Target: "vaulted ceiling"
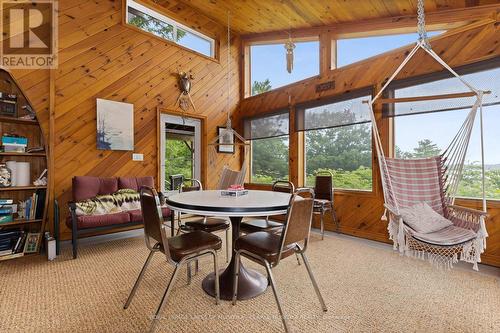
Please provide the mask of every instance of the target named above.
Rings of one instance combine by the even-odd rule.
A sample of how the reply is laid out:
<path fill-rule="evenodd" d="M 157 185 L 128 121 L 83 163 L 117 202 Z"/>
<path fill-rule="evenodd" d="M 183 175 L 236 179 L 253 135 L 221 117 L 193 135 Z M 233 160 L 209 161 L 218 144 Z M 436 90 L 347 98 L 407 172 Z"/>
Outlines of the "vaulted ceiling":
<path fill-rule="evenodd" d="M 409 15 L 415 14 L 417 10 L 417 0 L 155 0 L 167 7 L 176 7 L 188 6 L 192 7 L 218 22 L 223 24 L 227 23 L 227 11 L 231 13 L 231 27 L 241 34 L 247 34 L 281 30 L 302 28 L 340 23 L 361 21 L 370 19 Z M 425 0 L 425 6 L 426 12 L 432 12 L 490 4 L 498 4 L 500 0 Z"/>

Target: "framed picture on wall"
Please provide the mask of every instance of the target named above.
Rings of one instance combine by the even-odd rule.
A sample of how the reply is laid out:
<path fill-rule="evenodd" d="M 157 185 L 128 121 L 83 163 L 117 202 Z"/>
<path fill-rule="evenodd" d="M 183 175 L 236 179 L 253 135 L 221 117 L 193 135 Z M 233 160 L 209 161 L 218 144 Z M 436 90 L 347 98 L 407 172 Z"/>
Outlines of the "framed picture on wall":
<path fill-rule="evenodd" d="M 113 150 L 134 151 L 134 111 L 133 104 L 101 99 L 97 99 L 97 149 L 104 150 Z"/>
<path fill-rule="evenodd" d="M 219 139 L 219 144 L 217 147 L 217 151 L 220 153 L 225 153 L 232 154 L 235 152 L 234 145 L 234 136 L 233 132 L 225 127 L 218 126 L 217 128 L 217 132 Z"/>

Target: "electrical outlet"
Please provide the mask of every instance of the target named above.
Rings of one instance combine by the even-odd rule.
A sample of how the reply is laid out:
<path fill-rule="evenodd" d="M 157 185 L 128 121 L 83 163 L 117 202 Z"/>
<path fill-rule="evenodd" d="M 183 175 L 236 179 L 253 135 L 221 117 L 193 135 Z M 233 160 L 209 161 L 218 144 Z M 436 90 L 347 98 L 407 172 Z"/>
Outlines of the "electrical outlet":
<path fill-rule="evenodd" d="M 132 157 L 133 161 L 143 161 L 144 159 L 144 158 L 143 154 L 133 153 L 133 156 Z"/>

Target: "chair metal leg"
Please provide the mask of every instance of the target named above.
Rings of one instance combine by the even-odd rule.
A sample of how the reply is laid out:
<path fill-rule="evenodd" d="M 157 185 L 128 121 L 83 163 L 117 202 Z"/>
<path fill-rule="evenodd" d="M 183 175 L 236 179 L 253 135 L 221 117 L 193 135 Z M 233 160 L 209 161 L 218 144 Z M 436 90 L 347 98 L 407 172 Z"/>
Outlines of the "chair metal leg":
<path fill-rule="evenodd" d="M 160 303 L 156 312 L 153 318 L 153 321 L 150 328 L 149 332 L 154 332 L 156 328 L 157 323 L 159 319 L 159 315 L 161 312 L 167 301 L 169 295 L 172 289 L 178 274 L 181 263 L 177 264 L 166 289 Z"/>
<path fill-rule="evenodd" d="M 233 278 L 233 294 L 232 305 L 236 305 L 238 290 L 239 275 L 240 257 L 240 253 L 236 251 L 235 256 Z"/>
<path fill-rule="evenodd" d="M 327 308 L 323 298 L 320 291 L 313 274 L 306 256 L 305 253 L 301 252 L 301 255 L 306 268 L 314 288 L 323 310 L 325 313 L 327 310 Z"/>
<path fill-rule="evenodd" d="M 230 253 L 231 248 L 230 250 L 229 232 L 229 228 L 227 228 L 226 231 L 226 263 L 229 263 Z"/>
<path fill-rule="evenodd" d="M 192 276 L 191 266 L 191 262 L 188 262 L 186 266 L 187 266 L 187 284 L 189 285 L 191 284 Z"/>
<path fill-rule="evenodd" d="M 214 250 L 212 253 L 214 261 L 214 267 L 215 283 L 216 305 L 218 305 L 220 301 L 220 295 L 219 278 L 218 261 L 217 254 Z"/>
<path fill-rule="evenodd" d="M 297 261 L 297 262 L 300 267 L 301 264 L 298 253 L 295 254 Z"/>
<path fill-rule="evenodd" d="M 281 317 L 285 330 L 285 332 L 289 332 L 289 330 L 281 305 L 280 301 L 275 284 L 275 282 L 272 274 L 270 264 L 266 261 L 265 260 L 265 265 L 269 280 L 272 287 L 275 298 L 278 308 Z"/>
<path fill-rule="evenodd" d="M 124 309 L 127 309 L 129 306 L 143 277 L 147 267 L 149 264 L 155 252 L 151 250 L 142 268 L 138 277 L 135 282 L 133 287 L 130 293 L 124 306 Z"/>
<path fill-rule="evenodd" d="M 197 258 L 195 261 L 195 271 L 194 275 L 198 275 L 197 274 L 199 271 L 199 261 Z"/>
<path fill-rule="evenodd" d="M 320 222 L 321 234 L 321 239 L 324 240 L 324 209 L 322 209 L 321 212 Z"/>
<path fill-rule="evenodd" d="M 338 222 L 336 213 L 334 208 L 332 204 L 331 206 L 331 210 L 332 218 L 336 226 L 336 231 L 339 232 L 339 227 L 340 227 Z"/>

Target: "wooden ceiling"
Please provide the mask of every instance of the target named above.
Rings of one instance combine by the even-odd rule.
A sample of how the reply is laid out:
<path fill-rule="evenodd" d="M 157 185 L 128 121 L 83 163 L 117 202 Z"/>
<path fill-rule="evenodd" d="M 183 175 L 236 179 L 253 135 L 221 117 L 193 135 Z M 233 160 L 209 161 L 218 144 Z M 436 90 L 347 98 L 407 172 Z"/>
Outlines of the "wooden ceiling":
<path fill-rule="evenodd" d="M 340 23 L 361 21 L 370 19 L 409 15 L 416 14 L 417 0 L 176 0 L 175 3 L 192 7 L 210 17 L 219 23 L 226 24 L 228 10 L 231 14 L 231 25 L 233 29 L 241 34 L 250 34 L 281 30 L 303 28 Z M 425 6 L 426 12 L 433 12 L 451 9 L 456 9 L 491 4 L 498 4 L 500 0 L 425 0 Z M 168 0 L 155 0 L 159 2 L 173 2 Z"/>

